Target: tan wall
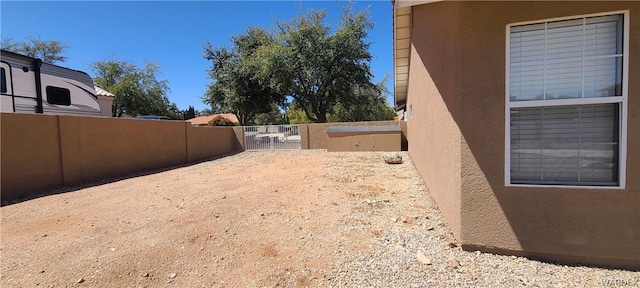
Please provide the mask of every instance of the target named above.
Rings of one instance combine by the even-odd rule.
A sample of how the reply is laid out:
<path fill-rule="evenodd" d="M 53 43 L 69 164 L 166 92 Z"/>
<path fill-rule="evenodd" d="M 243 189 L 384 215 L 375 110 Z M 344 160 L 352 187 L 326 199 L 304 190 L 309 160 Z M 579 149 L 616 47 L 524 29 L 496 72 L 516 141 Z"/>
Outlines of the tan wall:
<path fill-rule="evenodd" d="M 62 153 L 65 185 L 75 185 L 103 179 L 122 176 L 141 171 L 186 163 L 185 123 L 177 121 L 161 121 L 126 119 L 116 119 L 89 117 L 59 116 Z"/>
<path fill-rule="evenodd" d="M 245 151 L 245 146 L 244 139 L 245 141 L 244 132 L 244 127 L 240 126 L 233 126 L 233 129 L 235 137 L 235 151 Z"/>
<path fill-rule="evenodd" d="M 71 186 L 108 178 L 123 176 L 147 170 L 162 168 L 229 154 L 238 151 L 242 146 L 238 143 L 235 131 L 230 127 L 194 127 L 181 121 L 165 121 L 69 116 L 56 116 L 33 114 L 1 114 L 2 131 L 1 154 L 2 170 L 2 200 L 8 200 L 65 186 Z"/>
<path fill-rule="evenodd" d="M 446 221 L 456 237 L 460 240 L 461 230 L 460 208 L 461 200 L 461 133 L 455 118 L 459 113 L 458 101 L 459 83 L 455 78 L 459 73 L 460 67 L 458 51 L 460 38 L 456 21 L 459 17 L 459 2 L 444 2 L 430 5 L 414 6 L 413 11 L 412 50 L 410 56 L 410 64 L 407 109 L 412 106 L 412 117 L 407 121 L 408 149 L 414 163 L 427 185 Z"/>
<path fill-rule="evenodd" d="M 211 155 L 223 155 L 236 150 L 236 145 L 237 139 L 234 130 L 226 127 L 197 127 L 187 126 L 187 140 L 188 162 L 192 162 L 211 158 Z"/>
<path fill-rule="evenodd" d="M 372 121 L 368 122 L 342 122 L 330 123 L 308 124 L 300 124 L 301 144 L 301 149 L 327 149 L 328 145 L 328 139 L 327 128 L 333 126 L 381 126 L 390 125 L 399 126 L 399 121 Z"/>
<path fill-rule="evenodd" d="M 31 115 L 19 114 L 4 114 L 0 115 L 0 130 L 1 134 L 0 149 L 0 166 L 1 184 L 0 191 L 2 200 L 14 199 L 26 193 L 39 190 L 62 186 L 62 175 L 60 150 L 56 116 L 48 116 L 42 115 L 36 118 Z"/>
<path fill-rule="evenodd" d="M 520 254 L 554 260 L 640 268 L 640 179 L 634 176 L 640 173 L 640 82 L 632 79 L 640 79 L 640 18 L 640 2 L 464 2 L 428 4 L 414 7 L 414 52 L 411 56 L 411 75 L 408 101 L 413 101 L 414 118 L 408 122 L 411 145 L 408 149 L 442 210 L 453 202 L 461 201 L 461 216 L 445 208 L 443 213 L 450 224 L 460 220 L 460 232 L 457 236 L 465 248 Z M 510 23 L 619 10 L 630 10 L 629 98 L 627 176 L 626 189 L 571 189 L 504 187 L 505 57 L 506 25 Z M 448 142 L 452 147 L 439 146 L 443 150 L 433 149 L 436 144 L 427 141 Z M 454 180 L 446 183 L 438 177 L 453 178 L 460 177 L 461 184 Z M 443 166 L 448 168 L 441 173 L 433 172 Z M 460 161 L 459 171 L 451 162 Z M 453 159 L 443 160 L 442 154 L 447 154 Z M 455 191 L 463 192 L 460 201 Z M 422 113 L 435 115 L 422 117 Z"/>
<path fill-rule="evenodd" d="M 401 145 L 401 131 L 396 132 L 381 132 L 359 133 L 329 133 L 328 140 L 327 151 L 331 152 L 338 151 L 400 151 Z"/>
<path fill-rule="evenodd" d="M 408 151 L 407 130 L 407 122 L 405 121 L 398 121 L 400 128 L 402 132 L 401 137 L 401 151 Z"/>

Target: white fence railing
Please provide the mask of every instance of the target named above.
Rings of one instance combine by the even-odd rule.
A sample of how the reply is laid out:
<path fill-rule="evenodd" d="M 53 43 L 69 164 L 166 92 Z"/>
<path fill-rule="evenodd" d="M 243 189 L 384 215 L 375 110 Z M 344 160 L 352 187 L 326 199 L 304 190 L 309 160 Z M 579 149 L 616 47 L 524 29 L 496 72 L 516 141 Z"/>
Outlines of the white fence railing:
<path fill-rule="evenodd" d="M 284 149 L 285 150 L 295 150 L 301 148 L 300 144 L 301 140 L 299 125 L 271 125 L 267 126 L 244 126 L 244 135 L 245 151 Z"/>

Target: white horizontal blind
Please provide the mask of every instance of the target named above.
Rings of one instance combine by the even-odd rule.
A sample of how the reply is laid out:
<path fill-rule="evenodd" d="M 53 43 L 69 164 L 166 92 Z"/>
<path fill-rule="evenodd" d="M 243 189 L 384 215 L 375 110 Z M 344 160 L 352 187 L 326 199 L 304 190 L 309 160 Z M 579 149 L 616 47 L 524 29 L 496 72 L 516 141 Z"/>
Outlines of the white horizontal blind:
<path fill-rule="evenodd" d="M 580 185 L 617 185 L 619 180 L 620 122 L 623 96 L 623 15 L 619 14 L 530 24 L 510 27 L 509 36 L 508 115 L 509 155 L 507 161 L 511 184 Z"/>
<path fill-rule="evenodd" d="M 510 34 L 510 101 L 520 101 L 622 96 L 621 84 L 622 80 L 622 15 L 590 17 L 573 20 L 567 20 L 512 27 Z"/>
<path fill-rule="evenodd" d="M 616 123 L 618 123 L 618 104 L 599 104 L 589 105 L 525 108 L 515 108 L 511 110 L 511 178 L 513 184 L 533 184 L 537 183 L 552 184 L 568 184 L 613 185 L 617 182 L 618 131 Z"/>

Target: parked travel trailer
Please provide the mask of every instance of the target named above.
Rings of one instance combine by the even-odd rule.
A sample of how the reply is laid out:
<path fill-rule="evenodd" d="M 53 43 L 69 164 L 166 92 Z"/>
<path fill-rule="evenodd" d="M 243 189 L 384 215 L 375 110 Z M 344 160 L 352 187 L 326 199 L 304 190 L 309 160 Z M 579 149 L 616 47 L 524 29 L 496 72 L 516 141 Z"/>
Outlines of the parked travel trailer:
<path fill-rule="evenodd" d="M 31 113 L 98 116 L 111 116 L 111 101 L 99 101 L 92 79 L 87 73 L 43 62 L 39 59 L 1 50 L 0 53 L 1 81 L 0 112 Z M 100 104 L 110 106 L 100 108 Z"/>

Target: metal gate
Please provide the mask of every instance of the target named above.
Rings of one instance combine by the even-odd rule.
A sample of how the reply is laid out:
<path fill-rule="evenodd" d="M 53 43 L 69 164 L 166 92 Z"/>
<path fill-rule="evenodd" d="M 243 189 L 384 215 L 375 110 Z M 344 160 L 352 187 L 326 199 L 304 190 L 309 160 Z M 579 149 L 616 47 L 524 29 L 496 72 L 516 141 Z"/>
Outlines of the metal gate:
<path fill-rule="evenodd" d="M 267 126 L 244 126 L 244 137 L 245 149 L 246 151 L 283 149 L 296 150 L 301 148 L 301 139 L 299 125 L 271 125 Z"/>

